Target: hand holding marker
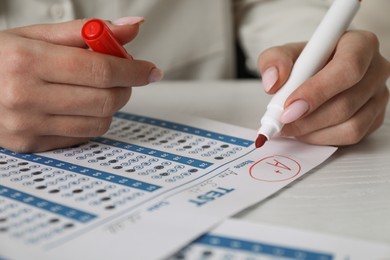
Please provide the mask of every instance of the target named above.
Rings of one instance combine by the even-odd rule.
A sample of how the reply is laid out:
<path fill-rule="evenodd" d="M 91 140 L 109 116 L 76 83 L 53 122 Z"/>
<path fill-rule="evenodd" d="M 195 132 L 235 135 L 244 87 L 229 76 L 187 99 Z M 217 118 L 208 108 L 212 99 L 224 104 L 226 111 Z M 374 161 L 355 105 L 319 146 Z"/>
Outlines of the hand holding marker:
<path fill-rule="evenodd" d="M 282 88 L 277 92 L 271 100 L 264 115 L 261 120 L 261 126 L 258 131 L 258 135 L 255 144 L 256 148 L 263 146 L 265 142 L 271 138 L 273 134 L 280 131 L 283 126 L 280 119 L 284 111 L 284 105 L 289 95 L 303 83 L 321 69 L 329 58 L 341 36 L 345 32 L 359 8 L 361 0 L 335 0 L 325 16 L 309 41 L 296 61 L 293 67 L 289 78 Z"/>

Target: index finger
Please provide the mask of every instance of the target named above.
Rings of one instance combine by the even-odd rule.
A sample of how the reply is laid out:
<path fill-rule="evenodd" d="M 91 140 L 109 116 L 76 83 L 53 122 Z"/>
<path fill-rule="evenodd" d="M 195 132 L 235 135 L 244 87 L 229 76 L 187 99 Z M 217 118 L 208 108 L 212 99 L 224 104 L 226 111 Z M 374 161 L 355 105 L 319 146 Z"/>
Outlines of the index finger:
<path fill-rule="evenodd" d="M 131 60 L 93 52 L 85 49 L 80 48 L 56 45 L 48 43 L 43 43 L 38 47 L 39 51 L 37 58 L 33 63 L 41 65 L 37 66 L 32 63 L 32 68 L 34 68 L 41 79 L 48 82 L 87 86 L 100 88 L 119 87 L 126 87 L 144 85 L 150 82 L 151 71 L 157 67 L 152 63 L 147 61 L 137 60 Z"/>
<path fill-rule="evenodd" d="M 79 19 L 72 21 L 54 24 L 40 24 L 21 27 L 7 30 L 7 31 L 26 38 L 38 40 L 60 45 L 86 48 L 87 46 L 81 36 L 81 29 L 86 22 L 91 19 Z M 116 25 L 109 21 L 104 21 L 112 31 L 118 41 L 122 44 L 129 42 L 137 36 L 142 20 L 137 20 L 138 22 L 132 24 Z"/>
<path fill-rule="evenodd" d="M 275 68 L 277 72 L 277 76 L 276 81 L 269 90 L 269 94 L 273 94 L 282 87 L 288 78 L 294 63 L 298 57 L 304 47 L 305 43 L 291 43 L 283 45 L 272 47 L 268 49 L 261 53 L 259 57 L 258 62 L 259 71 L 262 76 L 265 76 L 265 73 L 271 68 Z"/>
<path fill-rule="evenodd" d="M 315 75 L 305 82 L 289 96 L 285 104 L 285 108 L 297 100 L 305 100 L 309 105 L 309 112 L 314 110 L 333 97 L 358 83 L 363 77 L 367 71 L 375 54 L 378 49 L 379 44 L 375 36 L 370 33 L 364 32 L 347 32 L 340 40 L 337 46 L 334 54 L 330 61 Z"/>

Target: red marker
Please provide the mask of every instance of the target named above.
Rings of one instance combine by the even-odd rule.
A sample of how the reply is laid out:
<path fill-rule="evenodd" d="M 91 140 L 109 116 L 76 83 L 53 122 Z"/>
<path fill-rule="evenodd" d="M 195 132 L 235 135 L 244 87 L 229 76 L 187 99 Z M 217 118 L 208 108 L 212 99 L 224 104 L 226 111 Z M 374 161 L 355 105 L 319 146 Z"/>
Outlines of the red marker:
<path fill-rule="evenodd" d="M 100 53 L 106 54 L 123 58 L 132 59 L 131 55 L 127 53 L 125 49 L 117 40 L 109 28 L 102 20 L 98 19 L 92 19 L 87 22 L 84 25 L 81 33 L 84 40 L 89 47 L 93 50 Z"/>

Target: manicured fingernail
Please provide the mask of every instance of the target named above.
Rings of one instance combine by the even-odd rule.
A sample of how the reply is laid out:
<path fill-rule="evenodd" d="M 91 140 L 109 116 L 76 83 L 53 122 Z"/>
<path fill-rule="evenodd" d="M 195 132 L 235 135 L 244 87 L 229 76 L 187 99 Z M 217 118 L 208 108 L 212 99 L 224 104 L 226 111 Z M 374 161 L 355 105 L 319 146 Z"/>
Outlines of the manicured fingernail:
<path fill-rule="evenodd" d="M 278 72 L 277 68 L 273 66 L 273 67 L 268 68 L 263 74 L 262 76 L 262 80 L 263 86 L 266 92 L 268 92 L 274 85 L 277 82 L 278 78 Z"/>
<path fill-rule="evenodd" d="M 302 100 L 297 100 L 287 107 L 281 117 L 281 121 L 283 124 L 287 124 L 292 122 L 298 119 L 308 111 L 309 107 L 308 103 L 306 101 Z"/>
<path fill-rule="evenodd" d="M 153 68 L 150 73 L 149 76 L 149 81 L 150 83 L 160 81 L 163 77 L 164 74 L 163 73 L 160 69 L 156 68 Z"/>
<path fill-rule="evenodd" d="M 113 20 L 113 24 L 118 25 L 134 25 L 139 23 L 143 23 L 144 22 L 144 18 L 142 17 L 132 16 L 128 16 L 130 17 L 123 17 L 118 19 L 114 21 Z"/>

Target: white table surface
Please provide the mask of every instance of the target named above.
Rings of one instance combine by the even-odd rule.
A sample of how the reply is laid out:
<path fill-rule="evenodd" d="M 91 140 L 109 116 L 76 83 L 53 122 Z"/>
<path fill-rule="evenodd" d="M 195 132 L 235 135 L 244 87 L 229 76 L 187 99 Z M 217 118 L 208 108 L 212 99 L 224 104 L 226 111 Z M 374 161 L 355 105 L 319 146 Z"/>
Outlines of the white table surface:
<path fill-rule="evenodd" d="M 257 222 L 268 223 L 325 233 L 390 244 L 390 106 L 383 127 L 357 145 L 341 148 L 326 162 L 268 199 L 246 210 L 234 217 Z M 207 118 L 253 129 L 257 129 L 260 118 L 270 97 L 265 94 L 259 81 L 176 81 L 155 83 L 145 87 L 133 88 L 133 94 L 131 99 L 124 109 L 130 113 L 134 108 L 150 111 L 154 110 L 185 114 Z"/>

